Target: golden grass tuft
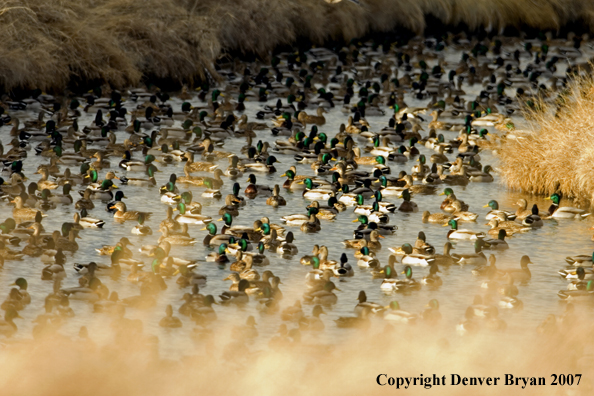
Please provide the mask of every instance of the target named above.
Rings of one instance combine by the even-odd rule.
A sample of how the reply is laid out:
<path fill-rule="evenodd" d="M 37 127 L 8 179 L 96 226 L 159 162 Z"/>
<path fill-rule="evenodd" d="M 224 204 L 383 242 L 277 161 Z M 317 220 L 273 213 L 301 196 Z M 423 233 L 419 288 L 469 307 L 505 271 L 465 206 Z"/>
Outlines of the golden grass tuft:
<path fill-rule="evenodd" d="M 361 0 L 361 7 L 347 0 L 331 5 L 322 0 L 160 0 L 133 1 L 128 0 L 0 0 L 0 86 L 6 89 L 21 88 L 63 89 L 70 82 L 105 81 L 117 88 L 137 84 L 144 75 L 191 83 L 208 73 L 214 74 L 212 64 L 225 50 L 266 55 L 277 46 L 292 43 L 303 37 L 318 45 L 328 40 L 349 40 L 373 31 L 383 32 L 402 27 L 420 33 L 427 27 L 425 17 L 430 14 L 446 24 L 455 25 L 463 23 L 473 29 L 487 28 L 492 29 L 524 25 L 544 29 L 556 29 L 578 20 L 594 27 L 594 8 L 590 0 Z"/>
<path fill-rule="evenodd" d="M 577 78 L 570 83 L 566 91 L 559 98 L 564 106 L 558 107 L 553 105 L 544 107 L 544 111 L 532 111 L 527 114 L 530 124 L 529 129 L 531 134 L 514 139 L 509 137 L 501 148 L 501 174 L 508 187 L 535 194 L 549 195 L 560 191 L 564 197 L 585 201 L 594 206 L 594 180 L 592 173 L 594 158 L 594 78 L 589 75 Z"/>

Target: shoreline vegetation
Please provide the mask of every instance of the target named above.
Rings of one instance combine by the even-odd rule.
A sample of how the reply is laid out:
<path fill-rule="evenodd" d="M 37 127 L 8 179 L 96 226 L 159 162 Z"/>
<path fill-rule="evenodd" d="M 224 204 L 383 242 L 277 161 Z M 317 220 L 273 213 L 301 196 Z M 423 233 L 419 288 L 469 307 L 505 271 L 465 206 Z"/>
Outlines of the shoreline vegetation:
<path fill-rule="evenodd" d="M 594 181 L 592 177 L 592 163 L 594 163 L 594 143 L 592 136 L 594 121 L 594 79 L 591 75 L 593 65 L 589 65 L 589 70 L 569 82 L 567 87 L 554 102 L 547 105 L 542 102 L 536 104 L 535 108 L 540 110 L 527 110 L 526 117 L 529 123 L 527 134 L 512 132 L 515 137 L 506 139 L 500 150 L 501 172 L 505 185 L 509 188 L 537 195 L 551 195 L 555 193 L 561 193 L 563 197 L 573 199 L 583 205 L 594 206 Z"/>
<path fill-rule="evenodd" d="M 208 75 L 216 76 L 214 65 L 217 59 L 229 53 L 254 54 L 266 58 L 275 48 L 302 40 L 319 45 L 331 41 L 345 42 L 367 34 L 389 32 L 395 29 L 418 33 L 444 26 L 475 31 L 485 29 L 495 33 L 506 28 L 549 30 L 557 31 L 566 26 L 590 31 L 594 23 L 594 6 L 587 0 L 361 0 L 361 6 L 347 0 L 331 5 L 322 0 L 248 0 L 239 2 L 232 0 L 171 0 L 167 1 L 97 0 L 3 0 L 0 4 L 0 89 L 6 91 L 25 89 L 59 90 L 105 82 L 115 88 L 134 86 L 147 79 L 167 80 L 176 84 L 196 85 Z"/>

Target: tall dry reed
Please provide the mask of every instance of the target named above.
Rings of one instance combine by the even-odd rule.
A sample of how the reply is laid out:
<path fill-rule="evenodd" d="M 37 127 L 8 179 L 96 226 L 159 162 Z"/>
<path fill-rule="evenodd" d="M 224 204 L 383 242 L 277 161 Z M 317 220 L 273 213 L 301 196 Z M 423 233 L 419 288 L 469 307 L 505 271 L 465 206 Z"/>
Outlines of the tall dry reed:
<path fill-rule="evenodd" d="M 549 195 L 560 191 L 565 197 L 585 201 L 590 205 L 594 205 L 594 180 L 592 173 L 594 166 L 594 79 L 588 74 L 572 81 L 566 90 L 555 103 L 548 106 L 541 104 L 543 111 L 532 111 L 528 113 L 530 135 L 507 139 L 501 150 L 501 172 L 506 184 L 513 189 L 520 189 L 529 193 Z"/>
<path fill-rule="evenodd" d="M 447 25 L 464 23 L 472 29 L 486 28 L 499 29 L 509 26 L 528 26 L 545 29 L 556 29 L 578 20 L 594 27 L 594 4 L 588 0 L 361 0 L 361 6 L 345 0 L 336 4 L 328 4 L 322 0 L 149 0 L 143 1 L 121 0 L 0 0 L 0 87 L 7 89 L 20 88 L 62 89 L 71 81 L 104 81 L 118 87 L 139 83 L 143 75 L 188 82 L 204 76 L 205 72 L 213 73 L 212 64 L 224 50 L 266 54 L 278 45 L 289 44 L 302 37 L 318 44 L 330 39 L 349 40 L 372 31 L 383 32 L 402 27 L 420 33 L 427 27 L 425 17 L 430 14 Z"/>

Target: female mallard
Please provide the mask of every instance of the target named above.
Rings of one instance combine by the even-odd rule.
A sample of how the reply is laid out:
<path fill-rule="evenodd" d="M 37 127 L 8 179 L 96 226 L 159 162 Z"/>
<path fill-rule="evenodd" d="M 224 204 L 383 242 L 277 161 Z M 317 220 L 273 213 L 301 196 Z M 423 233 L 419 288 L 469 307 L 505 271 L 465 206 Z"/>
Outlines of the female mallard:
<path fill-rule="evenodd" d="M 333 292 L 333 290 L 339 290 L 334 283 L 329 281 L 325 283 L 322 290 L 318 290 L 305 293 L 303 297 L 304 301 L 322 305 L 332 305 L 337 303 L 337 296 Z"/>
<path fill-rule="evenodd" d="M 436 213 L 432 214 L 428 211 L 424 211 L 423 213 L 422 220 L 425 223 L 429 222 L 432 223 L 436 223 L 443 224 L 454 218 L 452 215 L 443 213 Z"/>
<path fill-rule="evenodd" d="M 23 200 L 21 196 L 17 196 L 10 202 L 15 204 L 15 208 L 13 210 L 13 218 L 20 220 L 34 220 L 38 211 L 36 209 L 24 207 Z"/>
<path fill-rule="evenodd" d="M 478 214 L 467 211 L 463 211 L 461 202 L 457 200 L 456 200 L 452 202 L 450 206 L 454 209 L 453 212 L 450 212 L 458 221 L 473 222 L 478 218 Z"/>
<path fill-rule="evenodd" d="M 438 272 L 442 272 L 438 269 L 438 265 L 434 262 L 436 261 L 432 261 L 429 268 L 429 274 L 422 279 L 420 283 L 430 286 L 437 287 L 442 285 L 443 283 L 442 279 L 437 275 Z"/>
<path fill-rule="evenodd" d="M 400 206 L 399 206 L 398 210 L 402 212 L 411 212 L 415 213 L 418 212 L 418 207 L 416 203 L 411 201 L 411 197 L 410 193 L 408 189 L 405 189 L 402 193 L 400 197 L 404 200 Z"/>
<path fill-rule="evenodd" d="M 272 194 L 266 201 L 266 204 L 270 206 L 276 207 L 281 206 L 286 206 L 286 200 L 281 196 L 280 195 L 280 189 L 278 184 L 274 186 Z"/>
<path fill-rule="evenodd" d="M 150 212 L 128 211 L 125 203 L 119 201 L 115 202 L 111 209 L 117 209 L 116 213 L 114 214 L 114 218 L 120 220 L 124 221 L 129 220 L 138 220 L 139 215 L 142 213 L 144 216 L 145 220 L 148 220 L 152 214 Z"/>
<path fill-rule="evenodd" d="M 299 112 L 298 116 L 298 120 L 305 125 L 305 124 L 309 124 L 324 125 L 326 120 L 323 114 L 328 112 L 324 107 L 319 107 L 316 111 L 316 115 L 309 115 L 303 111 Z"/>
<path fill-rule="evenodd" d="M 365 241 L 364 239 L 344 240 L 343 243 L 347 248 L 361 249 L 362 247 L 366 246 L 370 249 L 376 250 L 377 249 L 381 249 L 381 244 L 377 238 L 386 238 L 380 234 L 377 230 L 373 230 L 369 235 L 369 240 Z M 366 243 L 366 245 L 363 244 Z"/>
<path fill-rule="evenodd" d="M 429 195 L 430 194 L 434 194 L 436 191 L 436 187 L 434 186 L 422 184 L 423 185 L 413 185 L 413 176 L 409 175 L 405 175 L 404 177 L 398 180 L 406 182 L 404 189 L 408 189 L 412 193 Z"/>
<path fill-rule="evenodd" d="M 514 220 L 516 216 L 515 213 L 499 209 L 499 205 L 497 201 L 495 200 L 490 200 L 488 204 L 483 206 L 485 208 L 489 207 L 491 209 L 487 214 L 485 218 L 489 220 L 493 218 L 497 218 L 499 214 L 504 214 L 508 220 Z"/>
<path fill-rule="evenodd" d="M 556 193 L 545 199 L 551 200 L 553 202 L 549 208 L 548 212 L 552 217 L 557 218 L 583 218 L 591 215 L 584 210 L 572 207 L 558 207 L 561 199 L 561 195 Z"/>
<path fill-rule="evenodd" d="M 300 228 L 302 232 L 310 233 L 317 232 L 321 230 L 321 225 L 317 217 L 316 218 L 316 214 L 312 213 L 310 215 L 308 220 L 301 224 Z"/>
<path fill-rule="evenodd" d="M 198 214 L 193 214 L 188 212 L 185 202 L 179 202 L 174 210 L 178 210 L 180 214 L 175 217 L 175 221 L 182 224 L 194 224 L 199 225 L 206 224 L 212 222 L 212 218 L 209 216 Z"/>
<path fill-rule="evenodd" d="M 177 317 L 173 316 L 173 311 L 172 304 L 171 306 L 170 304 L 166 306 L 166 316 L 162 318 L 159 322 L 159 326 L 161 327 L 172 328 L 178 328 L 182 327 L 182 323 L 180 319 Z"/>
<path fill-rule="evenodd" d="M 527 232 L 532 229 L 529 227 L 525 227 L 520 224 L 513 222 L 506 221 L 501 223 L 498 219 L 494 218 L 485 224 L 491 227 L 487 234 L 499 237 L 499 230 L 506 230 L 506 235 L 511 236 L 517 233 Z"/>
<path fill-rule="evenodd" d="M 187 160 L 184 166 L 184 171 L 188 173 L 201 172 L 210 172 L 214 171 L 217 167 L 217 165 L 211 162 L 194 162 L 194 153 L 189 151 L 184 154 Z"/>
<path fill-rule="evenodd" d="M 40 174 L 42 175 L 41 179 L 37 182 L 38 188 L 41 190 L 46 189 L 51 190 L 55 189 L 59 187 L 59 184 L 53 181 L 48 180 L 49 174 L 49 172 L 47 168 L 40 168 L 36 173 Z"/>
<path fill-rule="evenodd" d="M 72 188 L 71 184 L 68 183 L 63 185 L 63 193 L 61 194 L 54 194 L 49 198 L 52 202 L 62 204 L 72 204 L 73 202 L 73 198 L 70 194 Z"/>
<path fill-rule="evenodd" d="M 442 226 L 444 227 L 451 226 L 451 228 L 448 232 L 447 237 L 449 239 L 470 240 L 474 240 L 480 238 L 485 238 L 485 232 L 475 232 L 470 230 L 464 229 L 458 229 L 458 222 L 456 219 L 452 219 Z"/>

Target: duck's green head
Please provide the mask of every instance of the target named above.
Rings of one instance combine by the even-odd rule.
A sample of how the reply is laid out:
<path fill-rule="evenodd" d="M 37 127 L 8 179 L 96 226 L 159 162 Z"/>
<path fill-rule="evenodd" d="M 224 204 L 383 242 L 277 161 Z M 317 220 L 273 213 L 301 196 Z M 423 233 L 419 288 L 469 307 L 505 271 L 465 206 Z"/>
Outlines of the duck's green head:
<path fill-rule="evenodd" d="M 251 184 L 256 184 L 256 176 L 254 174 L 250 174 L 248 177 L 247 182 Z"/>
<path fill-rule="evenodd" d="M 247 251 L 248 245 L 247 239 L 241 238 L 237 241 L 238 247 L 239 245 L 240 250 L 244 252 Z"/>
<path fill-rule="evenodd" d="M 386 161 L 385 157 L 381 156 L 376 156 L 376 158 L 375 159 L 377 164 L 386 166 Z"/>
<path fill-rule="evenodd" d="M 344 194 L 348 194 L 350 190 L 348 185 L 347 184 L 343 184 L 341 189 Z"/>
<path fill-rule="evenodd" d="M 364 196 L 362 194 L 358 194 L 356 197 L 357 204 L 360 205 L 364 205 Z"/>
<path fill-rule="evenodd" d="M 314 269 L 319 269 L 320 263 L 320 261 L 318 257 L 314 256 L 313 258 L 312 256 L 312 265 Z"/>
<path fill-rule="evenodd" d="M 322 160 L 323 164 L 328 164 L 329 162 L 329 161 L 333 160 L 332 154 L 326 153 L 324 155 L 323 153 Z"/>
<path fill-rule="evenodd" d="M 407 279 L 411 279 L 412 277 L 412 269 L 411 267 L 407 265 L 404 269 L 402 273 L 405 274 L 405 275 Z"/>
<path fill-rule="evenodd" d="M 227 244 L 225 243 L 223 243 L 219 245 L 218 250 L 218 254 L 221 255 L 225 254 L 227 248 Z"/>
<path fill-rule="evenodd" d="M 206 225 L 205 229 L 208 230 L 208 231 L 211 236 L 215 236 L 217 233 L 217 225 L 212 222 Z"/>
<path fill-rule="evenodd" d="M 266 160 L 266 165 L 271 166 L 275 163 L 280 162 L 275 158 L 277 157 L 270 155 Z"/>
<path fill-rule="evenodd" d="M 446 195 L 448 197 L 453 194 L 453 190 L 451 188 L 447 188 L 439 195 Z"/>
<path fill-rule="evenodd" d="M 271 229 L 270 224 L 264 222 L 260 228 L 264 235 L 270 235 Z"/>
<path fill-rule="evenodd" d="M 493 210 L 499 210 L 499 206 L 497 201 L 496 200 L 492 200 L 487 203 L 489 204 L 482 206 L 486 208 L 487 207 L 491 208 Z"/>
<path fill-rule="evenodd" d="M 379 210 L 379 204 L 377 200 L 373 202 L 372 207 L 372 208 L 374 212 L 378 212 Z"/>
<path fill-rule="evenodd" d="M 177 205 L 177 209 L 180 213 L 180 215 L 184 215 L 186 211 L 186 204 L 183 202 L 179 202 Z"/>
<path fill-rule="evenodd" d="M 163 248 L 159 247 L 156 247 L 151 253 L 151 255 L 160 261 L 167 257 L 167 254 Z"/>
<path fill-rule="evenodd" d="M 586 290 L 589 291 L 593 291 L 594 289 L 594 282 L 593 280 L 589 280 L 587 283 L 587 287 Z"/>
<path fill-rule="evenodd" d="M 191 192 L 190 191 L 186 191 L 181 194 L 181 197 L 183 201 L 186 205 L 189 205 L 191 202 L 193 198 L 193 196 Z"/>
<path fill-rule="evenodd" d="M 312 207 L 308 207 L 308 212 L 307 210 L 308 216 L 310 216 L 318 214 L 319 211 L 318 208 L 311 206 Z"/>
<path fill-rule="evenodd" d="M 554 194 L 547 198 L 544 198 L 552 201 L 554 205 L 559 205 L 561 197 L 558 193 L 554 193 Z"/>
<path fill-rule="evenodd" d="M 359 222 L 363 225 L 369 224 L 368 223 L 368 217 L 365 215 L 359 215 L 357 219 L 352 221 L 355 222 Z"/>
<path fill-rule="evenodd" d="M 151 164 L 148 165 L 146 172 L 149 177 L 149 178 L 153 178 L 155 173 L 159 171 L 158 170 L 155 165 Z"/>
<path fill-rule="evenodd" d="M 228 213 L 224 213 L 221 219 L 218 220 L 220 221 L 224 221 L 226 226 L 228 226 L 228 227 L 232 225 L 233 217 Z"/>
<path fill-rule="evenodd" d="M 233 194 L 237 198 L 240 190 L 240 186 L 238 182 L 234 183 L 232 188 Z"/>
<path fill-rule="evenodd" d="M 281 177 L 287 177 L 289 181 L 290 180 L 294 180 L 295 174 L 296 173 L 291 170 L 287 170 L 284 174 L 281 175 Z"/>
<path fill-rule="evenodd" d="M 426 161 L 426 159 L 425 155 L 420 155 L 418 159 L 419 162 L 423 165 L 425 165 Z"/>
<path fill-rule="evenodd" d="M 17 278 L 13 285 L 17 286 L 22 290 L 27 290 L 28 286 L 28 283 L 26 279 L 21 277 L 19 278 Z"/>
<path fill-rule="evenodd" d="M 389 266 L 386 266 L 384 270 L 384 274 L 385 278 L 390 279 L 395 275 L 394 272 L 394 270 L 392 266 L 388 265 Z"/>
<path fill-rule="evenodd" d="M 408 189 L 406 189 L 402 192 L 401 197 L 402 197 L 404 201 L 410 201 L 411 197 L 410 193 Z"/>
<path fill-rule="evenodd" d="M 389 305 L 390 309 L 395 311 L 400 310 L 400 307 L 398 302 L 396 301 L 391 301 Z"/>
<path fill-rule="evenodd" d="M 91 169 L 88 176 L 89 176 L 92 183 L 96 183 L 98 180 L 98 173 L 95 169 Z"/>
<path fill-rule="evenodd" d="M 360 249 L 360 253 L 365 256 L 368 256 L 370 253 L 369 248 L 366 246 L 364 246 L 364 247 Z"/>
<path fill-rule="evenodd" d="M 139 213 L 138 218 L 137 220 L 139 225 L 143 225 L 145 221 L 145 215 L 143 213 Z"/>
<path fill-rule="evenodd" d="M 303 183 L 304 183 L 307 190 L 309 190 L 313 189 L 313 182 L 310 178 L 306 178 Z"/>
<path fill-rule="evenodd" d="M 450 226 L 452 230 L 457 230 L 458 228 L 458 223 L 456 219 L 452 219 L 447 222 L 449 223 L 444 224 L 444 227 L 449 226 Z"/>
<path fill-rule="evenodd" d="M 111 188 L 119 188 L 111 181 L 113 180 L 106 179 L 102 181 L 101 186 L 100 188 L 103 190 L 107 190 Z"/>
<path fill-rule="evenodd" d="M 401 246 L 402 251 L 406 254 L 412 254 L 413 250 L 412 245 L 408 243 L 406 243 Z"/>
<path fill-rule="evenodd" d="M 264 254 L 265 248 L 265 246 L 263 242 L 259 242 L 257 246 L 257 251 L 258 249 L 259 254 Z"/>
<path fill-rule="evenodd" d="M 174 192 L 175 188 L 175 186 L 174 182 L 169 181 L 165 186 L 165 190 L 168 192 Z"/>
<path fill-rule="evenodd" d="M 382 187 L 387 187 L 387 182 L 388 182 L 387 178 L 383 175 L 380 175 L 379 178 L 380 182 Z"/>

